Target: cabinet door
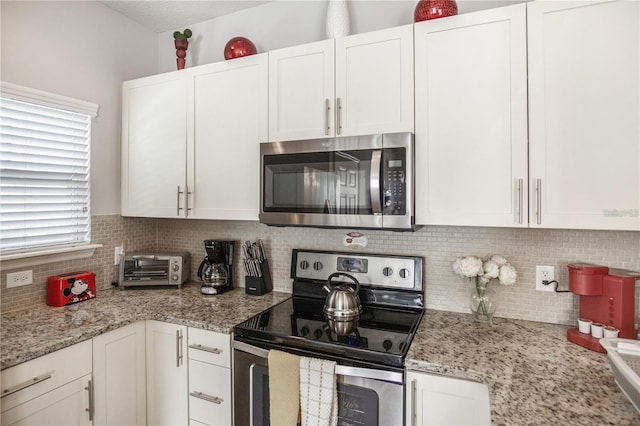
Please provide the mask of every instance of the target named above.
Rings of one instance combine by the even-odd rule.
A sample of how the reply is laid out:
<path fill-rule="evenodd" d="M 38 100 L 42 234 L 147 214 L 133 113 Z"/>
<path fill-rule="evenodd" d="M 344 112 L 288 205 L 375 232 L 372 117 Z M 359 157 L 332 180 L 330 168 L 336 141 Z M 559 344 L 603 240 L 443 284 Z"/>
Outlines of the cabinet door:
<path fill-rule="evenodd" d="M 260 167 L 259 144 L 267 140 L 268 86 L 268 54 L 260 54 L 199 68 L 194 78 L 195 92 L 195 140 L 189 153 L 189 187 L 192 192 L 188 216 L 195 219 L 258 220 L 259 208 L 259 173 Z"/>
<path fill-rule="evenodd" d="M 531 208 L 530 219 L 531 227 L 627 230 L 640 230 L 640 145 L 639 28 L 640 4 L 635 1 L 595 2 L 542 2 L 528 2 L 529 95 Z"/>
<path fill-rule="evenodd" d="M 145 322 L 141 321 L 98 336 L 93 339 L 93 362 L 95 410 L 94 425 L 146 425 L 146 388 L 145 353 Z"/>
<path fill-rule="evenodd" d="M 408 389 L 410 393 L 407 397 L 406 423 L 413 426 L 420 425 L 453 425 L 457 426 L 468 425 L 491 425 L 490 403 L 488 385 L 480 383 L 451 377 L 408 371 L 407 376 Z"/>
<path fill-rule="evenodd" d="M 334 43 L 332 39 L 288 48 L 270 51 L 269 55 L 269 141 L 322 138 L 335 135 L 334 90 Z"/>
<path fill-rule="evenodd" d="M 147 423 L 151 425 L 180 425 L 188 423 L 188 380 L 186 350 L 186 327 L 155 321 L 146 321 L 147 401 Z"/>
<path fill-rule="evenodd" d="M 91 425 L 91 409 L 90 402 L 91 374 L 82 377 L 39 396 L 13 408 L 2 412 L 0 423 L 5 426 L 25 426 L 58 425 L 62 426 L 83 425 Z"/>
<path fill-rule="evenodd" d="M 121 213 L 125 216 L 164 217 L 170 218 L 184 217 L 186 170 L 188 82 L 184 74 L 174 73 L 125 82 L 123 86 L 122 157 Z"/>
<path fill-rule="evenodd" d="M 336 58 L 335 72 L 336 76 L 336 133 L 341 136 L 363 135 L 381 133 L 414 132 L 413 24 L 398 27 L 340 38 L 335 40 Z"/>
<path fill-rule="evenodd" d="M 527 138 L 526 5 L 520 4 L 512 6 L 419 23 L 415 27 L 416 105 L 416 224 L 527 227 Z"/>

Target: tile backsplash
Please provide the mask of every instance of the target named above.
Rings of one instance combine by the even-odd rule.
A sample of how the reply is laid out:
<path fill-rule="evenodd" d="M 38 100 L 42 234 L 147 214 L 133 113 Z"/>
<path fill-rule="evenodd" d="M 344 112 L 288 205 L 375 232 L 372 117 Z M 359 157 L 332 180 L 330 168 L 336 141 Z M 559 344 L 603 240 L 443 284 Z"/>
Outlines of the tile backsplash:
<path fill-rule="evenodd" d="M 640 236 L 639 232 L 557 230 L 433 226 L 427 226 L 415 232 L 363 231 L 368 238 L 368 245 L 363 252 L 418 255 L 425 258 L 425 296 L 427 308 L 468 313 L 468 294 L 471 289 L 471 282 L 454 274 L 451 267 L 452 262 L 457 256 L 501 254 L 518 270 L 518 280 L 514 286 L 494 285 L 498 306 L 495 316 L 564 324 L 574 324 L 578 315 L 578 297 L 570 293 L 548 293 L 535 291 L 535 265 L 554 265 L 560 289 L 566 289 L 568 276 L 566 265 L 578 261 L 594 263 L 617 268 L 640 270 Z M 97 273 L 98 289 L 108 287 L 116 277 L 116 270 L 113 264 L 113 248 L 124 243 L 126 250 L 150 249 L 163 250 L 186 250 L 192 254 L 192 274 L 194 278 L 199 264 L 204 255 L 203 239 L 229 239 L 238 241 L 262 239 L 266 244 L 275 290 L 291 292 L 290 265 L 291 249 L 298 248 L 349 251 L 342 244 L 346 230 L 285 227 L 271 227 L 254 222 L 124 218 L 113 216 L 95 216 L 92 229 L 94 242 L 104 244 L 93 258 L 34 267 L 34 282 L 32 286 L 6 289 L 6 271 L 2 272 L 1 307 L 3 312 L 22 308 L 29 304 L 45 303 L 46 276 L 77 269 L 90 269 Z M 240 268 L 241 255 L 236 254 L 235 285 L 244 286 L 244 274 Z M 640 300 L 637 295 L 636 306 Z"/>

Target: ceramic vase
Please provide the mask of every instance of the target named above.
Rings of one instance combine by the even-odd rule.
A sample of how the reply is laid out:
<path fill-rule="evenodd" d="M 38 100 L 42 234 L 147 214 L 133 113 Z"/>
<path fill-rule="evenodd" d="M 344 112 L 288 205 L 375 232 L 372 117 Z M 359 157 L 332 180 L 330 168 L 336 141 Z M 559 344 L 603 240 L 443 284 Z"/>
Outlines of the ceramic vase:
<path fill-rule="evenodd" d="M 346 0 L 329 0 L 327 11 L 326 26 L 327 38 L 337 38 L 349 35 L 351 31 L 350 29 L 349 14 L 348 8 Z"/>

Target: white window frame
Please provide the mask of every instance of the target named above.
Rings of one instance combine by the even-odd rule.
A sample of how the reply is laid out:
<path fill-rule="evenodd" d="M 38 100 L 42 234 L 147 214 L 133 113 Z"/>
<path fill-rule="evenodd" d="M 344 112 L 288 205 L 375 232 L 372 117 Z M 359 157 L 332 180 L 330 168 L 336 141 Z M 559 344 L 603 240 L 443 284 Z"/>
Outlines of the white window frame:
<path fill-rule="evenodd" d="M 6 251 L 0 254 L 0 267 L 4 270 L 13 269 L 47 263 L 83 258 L 92 256 L 97 248 L 103 245 L 89 242 L 76 243 Z M 97 116 L 99 106 L 97 104 L 26 87 L 0 81 L 0 93 L 2 97 L 28 103 L 85 114 L 93 118 Z"/>

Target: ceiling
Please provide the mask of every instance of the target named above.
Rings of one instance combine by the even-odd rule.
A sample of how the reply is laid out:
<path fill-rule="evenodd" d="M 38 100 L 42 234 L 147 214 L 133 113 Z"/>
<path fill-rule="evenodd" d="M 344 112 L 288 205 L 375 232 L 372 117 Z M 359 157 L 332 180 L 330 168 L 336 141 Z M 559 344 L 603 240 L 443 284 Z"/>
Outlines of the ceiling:
<path fill-rule="evenodd" d="M 197 23 L 267 3 L 271 0 L 246 0 L 175 0 L 171 1 L 159 0 L 129 0 L 125 1 L 119 0 L 103 0 L 103 4 L 119 12 L 149 29 L 157 33 L 183 28 L 193 23 Z"/>

